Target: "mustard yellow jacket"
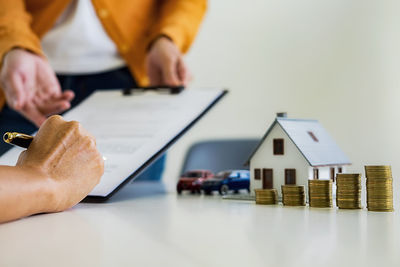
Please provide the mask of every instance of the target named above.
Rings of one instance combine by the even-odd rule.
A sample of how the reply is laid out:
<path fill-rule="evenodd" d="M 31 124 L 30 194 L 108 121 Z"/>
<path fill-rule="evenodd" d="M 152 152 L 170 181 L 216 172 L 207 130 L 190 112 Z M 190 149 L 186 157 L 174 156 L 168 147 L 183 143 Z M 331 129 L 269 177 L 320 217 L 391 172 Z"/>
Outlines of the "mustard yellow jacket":
<path fill-rule="evenodd" d="M 146 50 L 151 41 L 160 35 L 168 35 L 184 54 L 187 51 L 195 36 L 206 10 L 207 0 L 91 0 L 98 16 L 106 32 L 116 45 L 119 52 L 126 62 L 138 83 L 143 86 L 149 82 L 145 70 L 145 60 Z M 50 30 L 55 22 L 71 1 L 67 0 L 0 0 L 0 58 L 1 62 L 6 52 L 15 47 L 24 48 L 38 54 L 43 55 L 40 44 L 40 39 L 46 32 Z M 4 96 L 0 96 L 0 107 L 4 102 Z"/>

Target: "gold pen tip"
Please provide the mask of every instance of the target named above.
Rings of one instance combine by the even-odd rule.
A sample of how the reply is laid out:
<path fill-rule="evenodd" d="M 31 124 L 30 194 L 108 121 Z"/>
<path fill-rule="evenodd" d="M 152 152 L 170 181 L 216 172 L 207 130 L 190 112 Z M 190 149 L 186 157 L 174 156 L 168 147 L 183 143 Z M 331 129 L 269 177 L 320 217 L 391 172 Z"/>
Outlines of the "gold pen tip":
<path fill-rule="evenodd" d="M 4 142 L 8 143 L 12 143 L 14 139 L 18 137 L 19 136 L 24 136 L 26 135 L 15 132 L 6 132 L 3 136 L 3 138 Z"/>
<path fill-rule="evenodd" d="M 10 141 L 11 136 L 9 132 L 6 132 L 3 136 L 3 138 L 4 142 L 5 142 L 9 143 Z"/>
<path fill-rule="evenodd" d="M 26 134 L 15 132 L 6 132 L 3 136 L 3 138 L 4 142 L 25 148 L 28 148 L 30 144 L 34 137 Z"/>

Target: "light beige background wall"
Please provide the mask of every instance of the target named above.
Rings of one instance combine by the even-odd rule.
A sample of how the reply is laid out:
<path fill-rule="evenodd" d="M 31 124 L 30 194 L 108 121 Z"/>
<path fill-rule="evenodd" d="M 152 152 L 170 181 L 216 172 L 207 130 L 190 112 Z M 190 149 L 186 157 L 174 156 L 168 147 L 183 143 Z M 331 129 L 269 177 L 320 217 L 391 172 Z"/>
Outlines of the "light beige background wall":
<path fill-rule="evenodd" d="M 170 189 L 174 189 L 181 165 L 188 146 L 198 140 L 217 138 L 244 137 L 260 137 L 272 121 L 277 111 L 288 111 L 289 117 L 319 119 L 354 163 L 350 170 L 361 171 L 364 164 L 391 164 L 395 175 L 400 178 L 400 1 L 347 0 L 210 0 L 208 13 L 197 39 L 186 59 L 194 75 L 193 87 L 226 87 L 230 89 L 230 95 L 199 123 L 170 150 L 165 178 Z"/>

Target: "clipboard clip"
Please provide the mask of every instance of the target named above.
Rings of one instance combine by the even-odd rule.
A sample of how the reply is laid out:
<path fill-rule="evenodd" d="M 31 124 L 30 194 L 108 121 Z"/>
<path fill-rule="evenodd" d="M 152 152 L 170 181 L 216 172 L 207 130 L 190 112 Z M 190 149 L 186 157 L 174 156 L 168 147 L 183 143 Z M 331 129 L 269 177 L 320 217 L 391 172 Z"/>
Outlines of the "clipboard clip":
<path fill-rule="evenodd" d="M 149 91 L 154 91 L 159 93 L 178 94 L 183 91 L 185 87 L 183 86 L 149 86 L 145 87 L 127 88 L 123 89 L 123 94 L 124 96 L 131 95 L 136 92 L 141 93 Z"/>

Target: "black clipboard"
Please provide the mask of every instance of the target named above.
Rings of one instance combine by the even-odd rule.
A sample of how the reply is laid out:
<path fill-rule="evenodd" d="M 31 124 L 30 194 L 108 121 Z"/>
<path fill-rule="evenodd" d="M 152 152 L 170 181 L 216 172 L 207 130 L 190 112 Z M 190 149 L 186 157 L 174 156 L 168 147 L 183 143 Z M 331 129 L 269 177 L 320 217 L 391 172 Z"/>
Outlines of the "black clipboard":
<path fill-rule="evenodd" d="M 224 89 L 219 96 L 215 98 L 215 100 L 210 103 L 195 119 L 184 128 L 171 140 L 165 145 L 156 153 L 151 157 L 140 167 L 130 175 L 120 184 L 112 191 L 106 196 L 88 196 L 82 200 L 82 202 L 89 203 L 100 203 L 105 202 L 108 200 L 122 188 L 130 182 L 136 178 L 148 167 L 162 155 L 167 151 L 167 149 L 175 143 L 181 137 L 194 125 L 210 110 L 228 93 L 228 89 Z M 130 95 L 131 93 L 130 91 L 128 94 L 125 88 L 122 93 L 125 95 Z"/>

